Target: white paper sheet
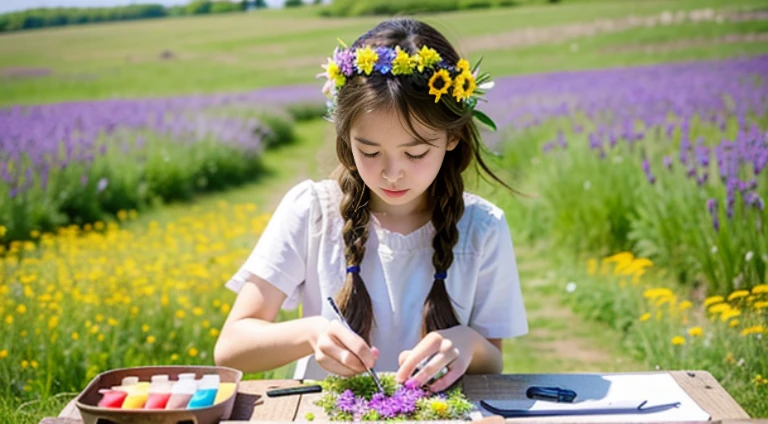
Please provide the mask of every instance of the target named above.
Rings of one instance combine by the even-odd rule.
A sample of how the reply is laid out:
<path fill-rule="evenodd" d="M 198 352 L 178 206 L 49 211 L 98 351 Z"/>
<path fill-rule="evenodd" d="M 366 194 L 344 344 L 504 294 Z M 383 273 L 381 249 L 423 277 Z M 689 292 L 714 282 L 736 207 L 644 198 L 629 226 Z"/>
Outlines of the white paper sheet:
<path fill-rule="evenodd" d="M 582 408 L 586 406 L 598 407 L 612 403 L 631 402 L 646 400 L 650 404 L 665 404 L 679 402 L 679 407 L 656 412 L 637 414 L 611 414 L 508 418 L 510 420 L 525 422 L 545 420 L 549 422 L 563 421 L 574 422 L 650 422 L 673 421 L 706 421 L 710 419 L 710 415 L 699 407 L 668 373 L 646 373 L 642 374 L 556 374 L 537 385 L 555 386 L 576 391 L 577 396 L 573 404 L 562 403 L 550 405 L 558 409 L 567 407 Z M 518 408 L 527 404 L 534 409 L 541 409 L 551 402 L 534 401 L 526 399 L 495 400 L 493 405 Z M 477 401 L 478 410 L 473 415 L 473 420 L 492 414 L 482 408 Z"/>

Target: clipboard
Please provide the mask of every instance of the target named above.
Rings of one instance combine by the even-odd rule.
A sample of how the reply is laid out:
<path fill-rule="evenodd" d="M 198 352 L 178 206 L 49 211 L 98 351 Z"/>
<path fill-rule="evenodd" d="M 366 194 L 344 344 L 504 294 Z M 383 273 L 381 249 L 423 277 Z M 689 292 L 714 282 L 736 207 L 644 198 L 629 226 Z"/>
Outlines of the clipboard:
<path fill-rule="evenodd" d="M 534 400 L 480 400 L 480 405 L 488 411 L 505 418 L 583 415 L 644 414 L 658 412 L 679 407 L 681 402 L 659 403 L 651 403 L 645 400 L 599 401 L 590 401 L 571 403 L 564 403 Z"/>

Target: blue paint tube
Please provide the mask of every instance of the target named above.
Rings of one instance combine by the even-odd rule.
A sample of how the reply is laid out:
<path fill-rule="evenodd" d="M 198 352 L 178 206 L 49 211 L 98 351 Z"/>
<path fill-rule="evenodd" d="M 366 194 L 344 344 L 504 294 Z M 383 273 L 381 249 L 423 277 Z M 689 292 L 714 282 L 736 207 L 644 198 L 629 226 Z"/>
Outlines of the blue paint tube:
<path fill-rule="evenodd" d="M 217 374 L 209 374 L 203 376 L 199 382 L 197 391 L 194 394 L 188 404 L 187 409 L 211 407 L 214 403 L 220 382 L 220 376 Z"/>

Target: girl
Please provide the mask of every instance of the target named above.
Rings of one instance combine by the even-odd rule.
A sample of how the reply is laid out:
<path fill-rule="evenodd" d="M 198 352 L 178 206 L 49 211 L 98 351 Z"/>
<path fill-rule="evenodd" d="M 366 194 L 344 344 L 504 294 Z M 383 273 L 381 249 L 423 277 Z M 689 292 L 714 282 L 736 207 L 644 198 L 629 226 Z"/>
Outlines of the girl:
<path fill-rule="evenodd" d="M 528 330 L 510 234 L 503 211 L 486 200 L 464 191 L 462 173 L 473 160 L 497 181 L 480 156 L 481 145 L 473 117 L 490 120 L 474 108 L 482 81 L 439 32 L 423 22 L 400 18 L 382 22 L 348 48 L 338 49 L 325 67 L 331 120 L 335 123 L 337 135 L 336 150 L 340 164 L 333 179 L 318 182 L 307 180 L 293 187 L 282 200 L 248 259 L 226 286 L 239 293 L 215 347 L 214 362 L 251 372 L 272 369 L 300 358 L 294 378 L 321 379 L 329 373 L 349 376 L 369 369 L 396 372 L 396 381 L 423 384 L 446 366 L 447 372 L 428 387 L 434 391 L 444 390 L 466 373 L 500 373 L 502 369 L 502 339 L 524 335 Z M 286 322 L 273 323 L 280 309 L 294 309 L 302 301 L 304 317 Z M 326 297 L 334 297 L 353 332 L 338 321 Z M 426 365 L 413 375 L 418 365 L 427 359 Z"/>

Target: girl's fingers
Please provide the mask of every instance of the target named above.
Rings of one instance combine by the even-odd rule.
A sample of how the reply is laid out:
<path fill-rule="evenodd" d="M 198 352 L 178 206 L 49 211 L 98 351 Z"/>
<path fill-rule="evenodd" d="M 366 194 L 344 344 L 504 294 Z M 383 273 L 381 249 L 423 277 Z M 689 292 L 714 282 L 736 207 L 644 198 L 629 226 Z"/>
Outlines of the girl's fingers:
<path fill-rule="evenodd" d="M 331 334 L 326 334 L 318 341 L 318 347 L 319 353 L 323 358 L 327 357 L 331 358 L 350 371 L 340 375 L 352 375 L 361 373 L 365 371 L 365 367 L 360 360 Z M 316 360 L 318 355 L 316 351 Z"/>
<path fill-rule="evenodd" d="M 315 358 L 317 362 L 321 367 L 334 374 L 347 377 L 352 376 L 358 374 L 352 370 L 342 364 L 332 357 L 324 353 L 315 353 Z"/>
<path fill-rule="evenodd" d="M 398 361 L 399 366 L 402 366 L 404 362 L 411 353 L 411 350 L 404 350 L 399 354 Z"/>
<path fill-rule="evenodd" d="M 358 335 L 337 321 L 333 321 L 329 327 L 329 332 L 339 343 L 343 347 L 354 354 L 359 360 L 358 362 L 362 361 L 363 371 L 367 368 L 373 368 L 376 361 L 376 357 L 373 352 L 372 348 Z"/>
<path fill-rule="evenodd" d="M 450 364 L 450 363 L 458 357 L 451 352 L 446 353 L 440 352 L 429 359 L 425 366 L 410 378 L 415 381 L 420 385 L 423 385 L 428 382 Z"/>
<path fill-rule="evenodd" d="M 442 338 L 434 333 L 430 333 L 422 339 L 405 359 L 399 368 L 396 377 L 397 381 L 404 382 L 409 379 L 419 363 L 426 358 L 438 352 L 439 352 L 442 341 Z M 423 381 L 419 381 L 419 384 L 423 384 Z"/>

